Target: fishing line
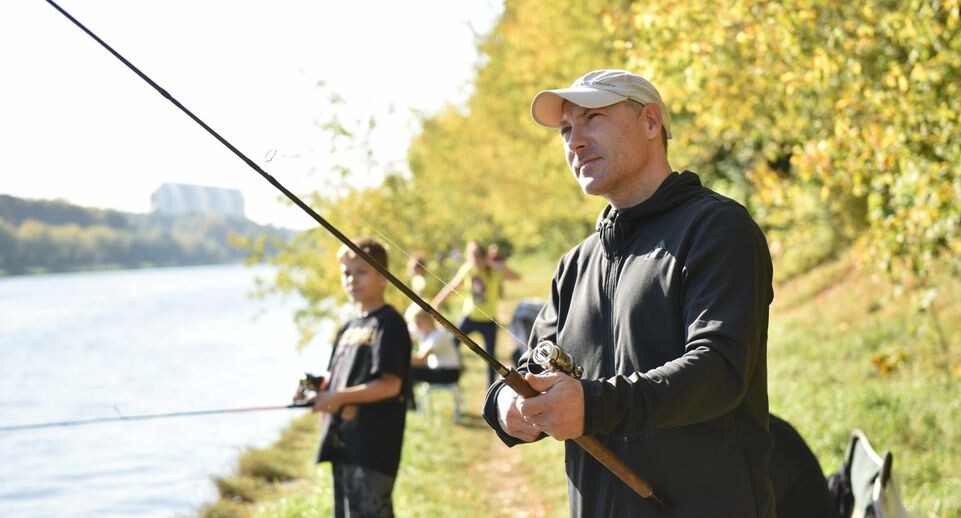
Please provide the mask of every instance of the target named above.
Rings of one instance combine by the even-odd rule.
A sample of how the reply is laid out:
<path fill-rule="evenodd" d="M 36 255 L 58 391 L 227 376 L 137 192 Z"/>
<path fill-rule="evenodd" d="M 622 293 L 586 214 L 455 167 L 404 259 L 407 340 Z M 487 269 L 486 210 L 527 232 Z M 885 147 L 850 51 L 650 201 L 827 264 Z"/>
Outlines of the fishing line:
<path fill-rule="evenodd" d="M 18 425 L 0 426 L 0 433 L 5 432 L 41 429 L 46 428 L 80 426 L 110 422 L 125 421 L 134 421 L 207 415 L 256 412 L 286 409 L 305 408 L 310 407 L 311 403 L 298 403 L 285 405 L 214 409 L 133 415 L 123 415 L 115 405 L 113 410 L 122 415 L 115 416 L 74 420 L 33 423 Z"/>
<path fill-rule="evenodd" d="M 175 99 L 166 91 L 52 0 L 46 0 L 50 5 L 92 38 L 226 147 L 289 199 L 405 295 L 456 337 L 473 352 L 479 356 L 518 394 L 524 397 L 534 397 L 539 395 L 517 370 L 505 366 L 468 336 L 369 254 L 274 178 Z M 572 440 L 598 461 L 615 476 L 620 479 L 642 498 L 650 499 L 651 504 L 666 512 L 670 512 L 670 504 L 656 495 L 652 486 L 621 458 L 594 436 L 584 435 Z"/>

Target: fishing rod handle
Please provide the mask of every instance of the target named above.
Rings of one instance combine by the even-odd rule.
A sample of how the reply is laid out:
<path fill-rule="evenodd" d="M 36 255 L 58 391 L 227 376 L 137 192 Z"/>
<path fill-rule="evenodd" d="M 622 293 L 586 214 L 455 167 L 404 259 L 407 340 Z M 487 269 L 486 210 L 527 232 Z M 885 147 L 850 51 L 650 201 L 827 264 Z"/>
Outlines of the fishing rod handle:
<path fill-rule="evenodd" d="M 573 440 L 577 444 L 593 457 L 601 464 L 626 484 L 641 497 L 647 499 L 660 510 L 667 513 L 671 511 L 671 505 L 654 493 L 653 487 L 642 477 L 596 438 L 592 436 L 584 435 Z M 519 395 L 525 397 L 534 397 L 540 394 L 530 386 L 517 370 L 512 368 L 504 378 L 504 382 Z"/>

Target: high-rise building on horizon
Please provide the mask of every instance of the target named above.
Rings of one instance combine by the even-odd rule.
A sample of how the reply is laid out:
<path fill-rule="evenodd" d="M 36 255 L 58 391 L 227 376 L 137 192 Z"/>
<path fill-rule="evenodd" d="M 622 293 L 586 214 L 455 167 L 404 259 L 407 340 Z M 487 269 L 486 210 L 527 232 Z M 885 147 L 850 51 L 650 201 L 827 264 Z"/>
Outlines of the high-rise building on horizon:
<path fill-rule="evenodd" d="M 243 194 L 237 189 L 175 183 L 163 183 L 151 196 L 151 208 L 152 212 L 171 215 L 192 213 L 209 214 L 218 214 L 238 218 L 245 219 Z"/>

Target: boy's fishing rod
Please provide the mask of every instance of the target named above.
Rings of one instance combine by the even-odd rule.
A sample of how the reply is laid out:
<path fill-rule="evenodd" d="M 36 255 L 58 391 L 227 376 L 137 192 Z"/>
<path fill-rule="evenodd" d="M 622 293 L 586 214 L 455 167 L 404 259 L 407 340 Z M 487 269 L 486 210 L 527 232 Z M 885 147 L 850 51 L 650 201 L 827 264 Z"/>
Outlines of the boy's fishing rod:
<path fill-rule="evenodd" d="M 482 359 L 503 378 L 505 383 L 521 396 L 532 397 L 539 395 L 515 369 L 506 367 L 472 340 L 451 322 L 355 243 L 269 174 L 174 98 L 163 88 L 52 0 L 45 0 L 98 43 L 220 142 L 318 223 L 405 295 L 409 299 L 420 307 Z M 655 494 L 650 484 L 594 437 L 585 435 L 573 440 L 638 494 L 662 510 L 669 511 L 671 506 Z"/>
<path fill-rule="evenodd" d="M 49 428 L 79 426 L 120 421 L 134 421 L 193 416 L 221 414 L 256 412 L 310 407 L 311 403 L 298 403 L 285 405 L 214 409 L 133 415 L 125 415 L 54 422 L 33 423 L 20 425 L 0 426 L 0 432 L 31 430 Z"/>

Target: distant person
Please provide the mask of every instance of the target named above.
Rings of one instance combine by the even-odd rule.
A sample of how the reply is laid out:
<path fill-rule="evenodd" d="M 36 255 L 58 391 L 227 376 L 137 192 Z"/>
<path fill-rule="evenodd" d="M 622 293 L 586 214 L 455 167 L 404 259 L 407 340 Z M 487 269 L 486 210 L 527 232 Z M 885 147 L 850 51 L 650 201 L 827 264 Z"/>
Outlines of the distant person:
<path fill-rule="evenodd" d="M 425 259 L 424 254 L 412 254 L 408 262 L 408 273 L 410 277 L 410 286 L 413 292 L 421 297 L 425 296 L 425 292 L 427 285 L 427 270 L 425 264 Z"/>
<path fill-rule="evenodd" d="M 501 253 L 499 245 L 497 243 L 493 243 L 488 246 L 488 255 L 492 268 L 499 268 L 503 266 L 505 261 L 505 256 Z"/>
<path fill-rule="evenodd" d="M 437 327 L 433 317 L 423 309 L 417 308 L 410 308 L 407 318 L 411 335 L 418 341 L 418 347 L 411 361 L 411 381 L 439 384 L 447 384 L 456 383 L 459 379 L 461 371 L 460 356 L 454 344 L 454 337 L 444 329 Z"/>
<path fill-rule="evenodd" d="M 460 249 L 456 246 L 452 246 L 445 258 L 456 263 L 460 263 L 463 259 Z"/>
<path fill-rule="evenodd" d="M 433 300 L 433 305 L 438 308 L 460 285 L 464 298 L 464 304 L 458 328 L 466 334 L 479 331 L 484 339 L 486 351 L 493 356 L 495 351 L 497 325 L 495 321 L 497 306 L 500 297 L 503 280 L 517 280 L 521 277 L 505 265 L 495 268 L 489 262 L 486 250 L 478 241 L 470 241 L 466 248 L 467 261 L 462 265 L 453 278 L 437 295 Z M 495 379 L 494 370 L 488 368 L 488 382 L 492 384 Z"/>
<path fill-rule="evenodd" d="M 496 270 L 504 267 L 506 263 L 506 256 L 502 253 L 498 244 L 496 243 L 491 243 L 487 249 L 488 258 L 491 268 Z M 503 293 L 503 279 L 500 288 L 500 292 Z"/>
<path fill-rule="evenodd" d="M 520 358 L 528 351 L 528 342 L 536 317 L 544 306 L 545 302 L 541 299 L 531 298 L 521 300 L 516 306 L 510 322 L 508 325 L 508 331 L 513 339 L 516 346 L 515 350 L 512 354 L 512 361 L 515 366 L 520 365 Z"/>
<path fill-rule="evenodd" d="M 314 412 L 324 412 L 317 462 L 331 461 L 334 487 L 334 516 L 392 517 L 394 513 L 391 496 L 400 459 L 406 416 L 406 398 L 410 394 L 409 379 L 411 341 L 404 318 L 384 300 L 386 279 L 345 245 L 338 252 L 342 284 L 349 299 L 356 304 L 359 315 L 341 328 L 336 335 L 328 374 L 313 401 Z M 388 260 L 385 248 L 373 239 L 359 239 L 355 243 L 386 269 Z M 295 401 L 303 401 L 303 392 L 295 395 Z"/>

